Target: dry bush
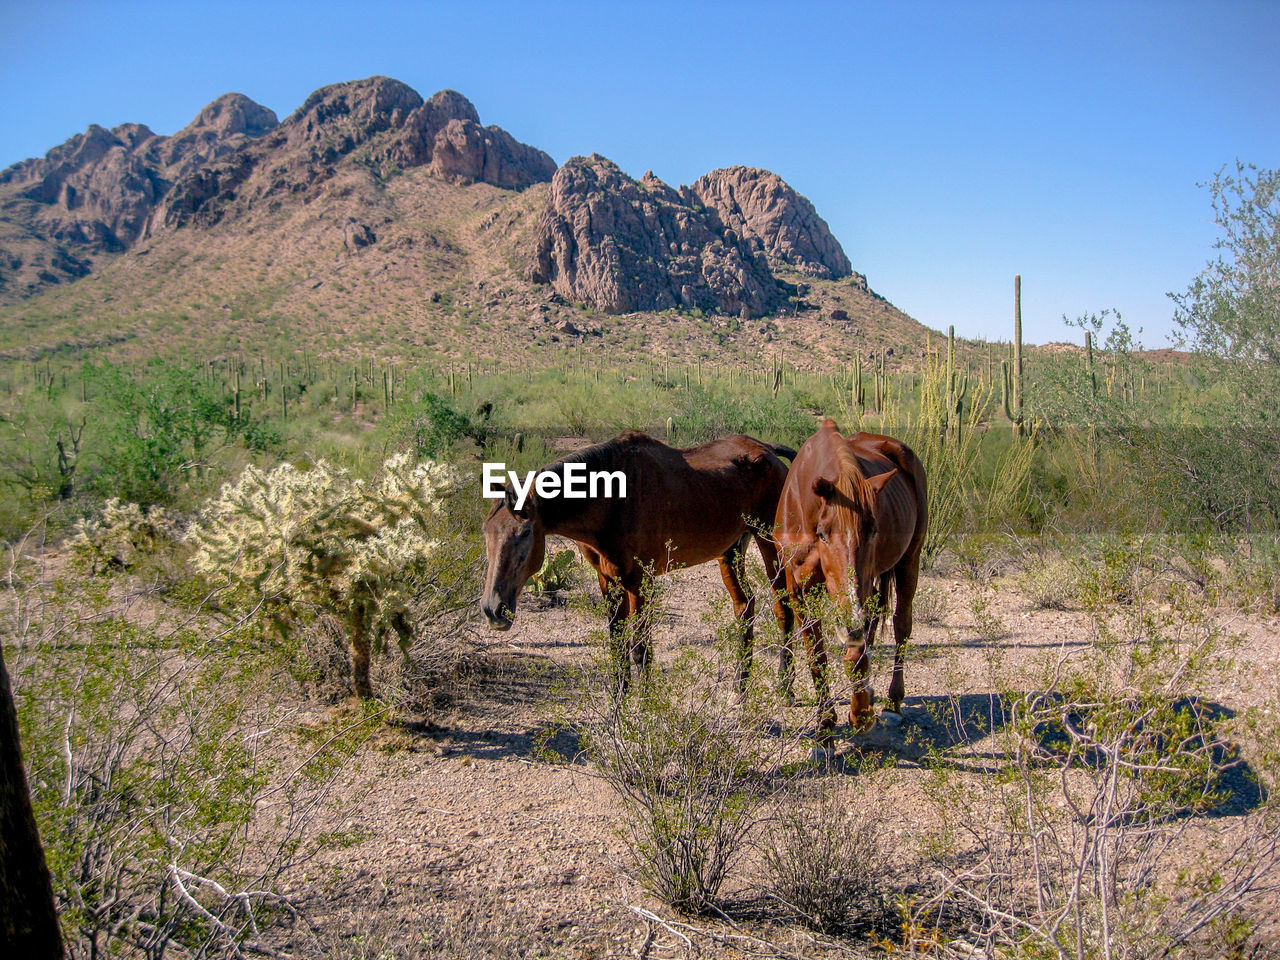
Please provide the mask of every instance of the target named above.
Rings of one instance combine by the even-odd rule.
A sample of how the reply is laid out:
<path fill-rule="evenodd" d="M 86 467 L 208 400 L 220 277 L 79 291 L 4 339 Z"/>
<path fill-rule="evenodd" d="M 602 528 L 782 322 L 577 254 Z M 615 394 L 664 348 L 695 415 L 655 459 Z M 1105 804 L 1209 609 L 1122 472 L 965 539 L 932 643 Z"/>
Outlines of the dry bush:
<path fill-rule="evenodd" d="M 17 706 L 33 801 L 70 957 L 137 955 L 157 960 L 166 956 L 237 957 L 290 949 L 304 934 L 298 909 L 286 890 L 318 849 L 339 839 L 320 832 L 315 815 L 372 718 L 363 716 L 308 742 L 277 695 L 278 677 L 234 628 L 212 637 L 201 636 L 196 616 L 156 616 L 160 597 L 135 590 L 138 584 L 93 578 L 64 582 L 39 569 L 23 578 L 11 575 L 1 598 Z M 35 563 L 14 554 L 12 564 Z"/>
<path fill-rule="evenodd" d="M 1188 603 L 1161 614 L 1137 602 L 1132 607 L 1095 606 L 1093 643 L 1080 655 L 1060 654 L 1033 691 L 1005 689 L 1006 721 L 981 748 L 991 763 L 975 780 L 960 779 L 941 767 L 929 793 L 949 831 L 936 836 L 935 892 L 913 906 L 915 928 L 933 943 L 933 955 L 1086 958 L 1128 958 L 1190 955 L 1209 938 L 1247 948 L 1262 897 L 1280 888 L 1280 812 L 1270 795 L 1280 732 L 1253 717 L 1253 770 L 1228 738 L 1241 721 L 1199 696 L 1208 675 L 1220 665 L 1227 640 Z M 1265 782 L 1250 789 L 1245 774 L 1261 776 Z"/>
<path fill-rule="evenodd" d="M 1071 610 L 1079 601 L 1080 569 L 1071 561 L 1059 555 L 1046 555 L 1030 558 L 1015 582 L 1018 588 L 1036 609 Z"/>
<path fill-rule="evenodd" d="M 684 650 L 671 664 L 653 665 L 627 689 L 618 683 L 618 660 L 607 642 L 598 661 L 579 676 L 573 699 L 581 714 L 570 720 L 596 773 L 615 791 L 623 807 L 622 829 L 634 854 L 630 872 L 653 894 L 684 913 L 698 913 L 711 909 L 773 798 L 787 783 L 787 764 L 795 760 L 798 739 L 781 734 L 772 713 L 774 698 L 757 682 L 740 695 L 738 685 L 739 656 L 730 639 L 724 653 Z M 737 636 L 736 626 L 725 629 L 726 638 Z M 655 616 L 659 605 L 651 603 L 646 612 Z"/>
<path fill-rule="evenodd" d="M 947 601 L 936 586 L 926 584 L 919 587 L 915 596 L 913 606 L 913 614 L 915 621 L 928 626 L 939 626 L 945 622 L 947 613 Z"/>
<path fill-rule="evenodd" d="M 770 894 L 805 924 L 824 934 L 849 934 L 882 929 L 895 914 L 890 902 L 892 887 L 887 879 L 890 858 L 883 826 L 840 801 L 834 790 L 824 784 L 815 800 L 798 791 L 786 799 L 776 819 L 770 825 L 763 849 Z"/>

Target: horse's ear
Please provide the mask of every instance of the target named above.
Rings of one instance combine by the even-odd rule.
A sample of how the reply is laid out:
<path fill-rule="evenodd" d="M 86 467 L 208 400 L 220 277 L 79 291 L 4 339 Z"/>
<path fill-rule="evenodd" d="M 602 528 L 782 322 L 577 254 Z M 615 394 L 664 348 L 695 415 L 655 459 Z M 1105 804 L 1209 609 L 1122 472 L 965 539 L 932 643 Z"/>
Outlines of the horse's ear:
<path fill-rule="evenodd" d="M 512 486 L 508 485 L 505 489 L 505 502 L 508 509 L 516 519 L 524 521 L 530 519 L 532 515 L 533 497 L 532 489 L 527 493 L 523 504 L 517 509 L 517 496 Z"/>
<path fill-rule="evenodd" d="M 836 495 L 837 491 L 833 482 L 825 477 L 819 477 L 814 480 L 812 488 L 814 493 L 821 498 L 828 501 L 832 500 Z"/>
<path fill-rule="evenodd" d="M 872 498 L 878 496 L 888 482 L 900 471 L 895 467 L 888 472 L 870 477 L 865 480 L 866 487 Z"/>

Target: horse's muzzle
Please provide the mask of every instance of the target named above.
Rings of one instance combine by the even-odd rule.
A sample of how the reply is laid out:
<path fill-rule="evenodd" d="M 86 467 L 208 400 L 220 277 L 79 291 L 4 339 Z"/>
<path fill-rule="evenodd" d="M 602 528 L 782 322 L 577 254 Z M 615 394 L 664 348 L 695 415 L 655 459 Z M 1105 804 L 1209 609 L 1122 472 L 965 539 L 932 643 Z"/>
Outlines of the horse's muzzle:
<path fill-rule="evenodd" d="M 508 606 L 496 597 L 486 597 L 481 599 L 480 605 L 492 629 L 500 631 L 506 631 L 512 626 L 513 620 L 508 613 Z"/>

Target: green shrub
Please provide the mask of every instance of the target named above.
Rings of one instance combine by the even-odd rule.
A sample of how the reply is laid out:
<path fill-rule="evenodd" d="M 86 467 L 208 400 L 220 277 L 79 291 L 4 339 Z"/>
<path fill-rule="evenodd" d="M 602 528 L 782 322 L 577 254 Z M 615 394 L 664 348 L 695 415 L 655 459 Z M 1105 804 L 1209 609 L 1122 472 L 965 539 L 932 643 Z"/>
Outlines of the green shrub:
<path fill-rule="evenodd" d="M 315 814 L 358 739 L 356 728 L 299 752 L 287 710 L 273 686 L 279 681 L 252 649 L 229 636 L 208 644 L 186 629 L 161 635 L 119 619 L 103 604 L 58 588 L 44 596 L 38 620 L 29 620 L 6 655 L 13 663 L 14 690 L 37 821 L 47 856 L 69 956 L 76 958 L 111 956 L 237 956 L 286 949 L 297 943 L 299 912 L 285 891 L 301 877 L 297 869 L 323 847 L 341 839 L 318 828 Z M 74 607 L 61 599 L 77 595 Z"/>
<path fill-rule="evenodd" d="M 596 771 L 617 794 L 624 808 L 622 829 L 633 853 L 632 872 L 647 889 L 678 910 L 695 914 L 712 908 L 771 797 L 784 785 L 783 769 L 789 741 L 769 735 L 763 708 L 765 701 L 756 690 L 740 705 L 736 696 L 736 658 L 729 656 L 724 662 L 685 650 L 669 667 L 655 667 L 628 693 L 620 698 L 613 658 L 582 678 L 576 700 L 587 710 L 587 718 L 575 724 Z"/>

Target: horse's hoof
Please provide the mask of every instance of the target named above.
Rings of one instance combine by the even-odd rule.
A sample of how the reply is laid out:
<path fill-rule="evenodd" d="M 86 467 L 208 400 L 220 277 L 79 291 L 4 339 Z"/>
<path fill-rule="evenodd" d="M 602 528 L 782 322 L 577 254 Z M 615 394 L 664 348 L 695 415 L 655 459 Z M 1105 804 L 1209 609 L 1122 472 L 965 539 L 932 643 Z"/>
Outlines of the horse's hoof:
<path fill-rule="evenodd" d="M 876 715 L 873 714 L 861 717 L 850 716 L 850 723 L 851 732 L 856 736 L 860 736 L 868 734 L 877 728 L 877 720 Z"/>

